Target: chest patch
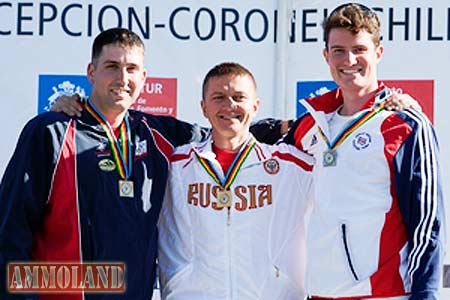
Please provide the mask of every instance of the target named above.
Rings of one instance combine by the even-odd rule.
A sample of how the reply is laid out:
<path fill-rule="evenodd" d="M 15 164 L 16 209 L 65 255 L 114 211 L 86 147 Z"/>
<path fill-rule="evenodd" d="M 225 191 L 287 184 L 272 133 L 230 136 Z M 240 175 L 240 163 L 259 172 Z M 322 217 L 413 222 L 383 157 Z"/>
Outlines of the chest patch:
<path fill-rule="evenodd" d="M 138 142 L 136 146 L 135 154 L 136 158 L 139 158 L 145 156 L 147 153 L 147 141 L 145 140 Z"/>
<path fill-rule="evenodd" d="M 264 162 L 264 168 L 267 173 L 271 175 L 274 175 L 278 173 L 280 169 L 280 167 L 279 162 L 275 159 L 270 159 Z"/>
<path fill-rule="evenodd" d="M 366 148 L 370 145 L 372 140 L 371 136 L 367 133 L 365 132 L 361 132 L 363 133 L 358 133 L 354 138 L 352 142 L 355 149 L 357 150 L 361 150 Z"/>
<path fill-rule="evenodd" d="M 111 150 L 107 149 L 107 143 L 105 142 L 100 142 L 95 151 L 96 155 L 99 157 L 109 156 L 111 154 Z"/>
<path fill-rule="evenodd" d="M 310 144 L 310 147 L 315 146 L 313 145 L 317 144 L 318 140 L 316 135 L 314 134 L 312 137 Z"/>
<path fill-rule="evenodd" d="M 116 164 L 110 159 L 101 159 L 98 164 L 99 168 L 103 171 L 108 172 L 115 170 L 116 166 Z"/>

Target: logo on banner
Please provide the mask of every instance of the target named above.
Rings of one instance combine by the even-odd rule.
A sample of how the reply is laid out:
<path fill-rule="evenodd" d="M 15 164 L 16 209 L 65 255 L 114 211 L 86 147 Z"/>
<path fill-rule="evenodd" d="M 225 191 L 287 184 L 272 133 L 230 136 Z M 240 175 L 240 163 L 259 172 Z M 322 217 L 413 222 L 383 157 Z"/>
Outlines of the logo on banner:
<path fill-rule="evenodd" d="M 176 117 L 177 112 L 176 108 L 177 102 L 177 78 L 147 78 L 139 97 L 132 106 L 132 108 L 146 113 L 157 115 L 164 115 Z"/>
<path fill-rule="evenodd" d="M 337 85 L 332 81 L 303 81 L 301 82 L 297 82 L 297 104 L 296 106 L 297 112 L 296 116 L 298 117 L 304 113 L 306 109 L 304 107 L 300 102 L 300 100 L 308 98 L 313 98 L 324 94 L 328 92 L 337 88 Z"/>
<path fill-rule="evenodd" d="M 39 75 L 39 89 L 38 96 L 39 94 L 38 105 L 38 113 L 49 111 L 51 107 L 58 98 L 64 95 L 70 96 L 76 93 L 83 97 L 90 94 L 91 86 L 86 76 L 74 75 Z"/>
<path fill-rule="evenodd" d="M 407 93 L 417 100 L 422 107 L 423 111 L 433 123 L 434 99 L 434 80 L 381 80 L 386 86 L 390 87 L 399 93 Z M 321 95 L 338 87 L 334 81 L 299 81 L 297 84 L 297 117 L 301 116 L 304 113 L 305 109 L 300 103 L 302 99 L 315 97 Z"/>

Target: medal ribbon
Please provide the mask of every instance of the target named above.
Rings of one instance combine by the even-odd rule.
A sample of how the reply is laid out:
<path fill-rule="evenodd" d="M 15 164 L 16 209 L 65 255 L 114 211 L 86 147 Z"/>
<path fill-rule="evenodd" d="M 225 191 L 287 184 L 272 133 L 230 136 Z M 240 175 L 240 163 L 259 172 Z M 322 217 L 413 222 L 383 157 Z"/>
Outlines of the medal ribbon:
<path fill-rule="evenodd" d="M 197 154 L 200 163 L 207 173 L 212 177 L 214 181 L 220 185 L 223 189 L 228 190 L 234 181 L 241 167 L 255 145 L 256 141 L 251 135 L 240 149 L 238 153 L 234 159 L 225 177 L 223 180 L 221 180 L 219 174 L 214 167 L 210 161 L 204 158 Z"/>
<path fill-rule="evenodd" d="M 115 161 L 118 167 L 118 172 L 121 178 L 126 180 L 130 177 L 132 169 L 131 144 L 131 134 L 129 122 L 127 117 L 125 117 L 120 126 L 120 130 L 119 137 L 120 135 L 121 144 L 117 139 L 112 128 L 109 123 L 104 117 L 92 103 L 89 98 L 85 103 L 85 107 L 88 112 L 96 119 L 105 131 L 109 140 L 113 155 Z"/>
<path fill-rule="evenodd" d="M 318 127 L 319 133 L 328 146 L 329 149 L 333 150 L 337 148 L 342 144 L 344 140 L 360 127 L 384 109 L 386 104 L 386 100 L 391 96 L 390 92 L 388 92 L 386 87 L 385 90 L 378 94 L 376 99 L 371 109 L 362 112 L 355 118 L 345 126 L 343 130 L 338 134 L 331 144 L 328 139 L 325 135 L 320 127 Z M 379 95 L 382 93 L 389 96 L 380 97 Z"/>

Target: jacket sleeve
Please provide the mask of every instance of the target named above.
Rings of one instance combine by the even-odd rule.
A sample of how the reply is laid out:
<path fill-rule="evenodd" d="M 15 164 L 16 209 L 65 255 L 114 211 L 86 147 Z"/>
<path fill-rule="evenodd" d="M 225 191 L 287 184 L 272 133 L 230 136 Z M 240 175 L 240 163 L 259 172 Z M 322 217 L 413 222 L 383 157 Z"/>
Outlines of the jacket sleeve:
<path fill-rule="evenodd" d="M 250 127 L 250 131 L 255 137 L 259 141 L 268 144 L 274 144 L 278 141 L 283 137 L 281 132 L 282 120 L 275 119 L 271 118 L 267 118 L 252 123 Z"/>
<path fill-rule="evenodd" d="M 187 122 L 179 120 L 173 117 L 169 116 L 157 116 L 146 114 L 142 114 L 147 121 L 149 126 L 153 129 L 158 130 L 165 138 L 169 140 L 172 146 L 175 147 L 190 143 L 191 142 L 196 142 L 203 141 L 209 135 L 210 129 L 208 128 L 202 127 L 197 124 L 191 124 Z"/>
<path fill-rule="evenodd" d="M 184 292 L 182 286 L 188 286 L 189 282 L 180 282 L 180 276 L 189 268 L 193 255 L 192 225 L 189 212 L 187 208 L 187 199 L 181 187 L 182 176 L 177 172 L 176 168 L 172 164 L 158 226 L 159 234 L 158 238 L 159 242 L 158 252 L 159 266 L 159 276 L 162 299 L 176 299 L 179 294 Z"/>
<path fill-rule="evenodd" d="M 400 208 L 408 234 L 408 275 L 412 283 L 410 300 L 437 300 L 437 292 L 442 274 L 442 268 L 444 247 L 445 221 L 441 183 L 438 161 L 438 146 L 435 133 L 430 123 L 422 114 L 408 110 L 404 112 L 406 122 L 412 127 L 412 131 L 400 148 L 394 158 L 395 170 L 395 187 L 398 197 Z"/>
<path fill-rule="evenodd" d="M 315 131 L 313 129 L 316 123 L 311 114 L 305 111 L 296 121 L 294 121 L 287 134 L 282 140 L 287 144 L 294 145 L 300 150 L 304 152 L 308 153 L 308 149 L 311 144 L 305 141 L 311 139 L 310 135 Z"/>
<path fill-rule="evenodd" d="M 171 117 L 163 116 L 158 116 L 159 120 L 163 126 L 165 135 L 173 141 L 174 148 L 191 142 L 199 142 L 204 140 L 209 134 L 211 130 L 210 128 L 200 126 L 197 124 L 191 124 Z M 281 129 L 282 120 L 267 118 L 251 123 L 250 130 L 256 139 L 264 143 L 273 144 L 282 138 Z M 148 120 L 156 116 L 147 115 Z"/>
<path fill-rule="evenodd" d="M 15 150 L 3 176 L 0 186 L 0 299 L 22 299 L 20 294 L 8 295 L 6 283 L 6 270 L 8 262 L 17 261 L 29 261 L 31 252 L 33 233 L 38 230 L 43 214 L 48 195 L 53 167 L 53 155 L 52 146 L 53 142 L 38 119 L 34 119 L 26 125 L 21 134 Z M 22 297 L 32 298 L 32 296 L 28 294 Z"/>

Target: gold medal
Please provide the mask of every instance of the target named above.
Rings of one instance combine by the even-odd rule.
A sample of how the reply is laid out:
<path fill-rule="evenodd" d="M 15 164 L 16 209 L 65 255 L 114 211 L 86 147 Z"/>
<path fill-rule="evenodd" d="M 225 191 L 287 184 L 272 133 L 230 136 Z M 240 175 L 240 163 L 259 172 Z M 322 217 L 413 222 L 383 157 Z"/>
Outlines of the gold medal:
<path fill-rule="evenodd" d="M 336 166 L 337 158 L 337 152 L 335 149 L 331 149 L 326 151 L 323 153 L 323 166 L 326 167 L 332 166 Z"/>
<path fill-rule="evenodd" d="M 133 182 L 128 180 L 119 180 L 119 195 L 122 197 L 134 198 L 134 189 Z"/>
<path fill-rule="evenodd" d="M 231 207 L 232 202 L 232 198 L 231 191 L 229 190 L 219 190 L 217 194 L 217 201 L 218 199 L 217 206 L 218 208 L 227 207 Z"/>

